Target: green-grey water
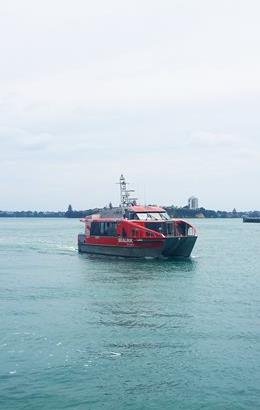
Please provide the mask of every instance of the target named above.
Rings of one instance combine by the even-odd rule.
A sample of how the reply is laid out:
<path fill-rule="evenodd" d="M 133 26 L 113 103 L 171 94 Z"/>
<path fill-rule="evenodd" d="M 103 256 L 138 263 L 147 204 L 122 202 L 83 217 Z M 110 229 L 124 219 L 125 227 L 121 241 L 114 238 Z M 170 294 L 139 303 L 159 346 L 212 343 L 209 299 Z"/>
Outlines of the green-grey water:
<path fill-rule="evenodd" d="M 93 258 L 77 254 L 76 237 L 81 225 L 78 220 L 58 219 L 15 219 L 1 218 L 0 223 L 0 300 L 1 304 L 0 329 L 0 409 L 83 409 L 260 409 L 260 224 L 243 224 L 241 220 L 195 220 L 200 235 L 191 258 L 186 261 L 146 261 L 98 258 Z"/>

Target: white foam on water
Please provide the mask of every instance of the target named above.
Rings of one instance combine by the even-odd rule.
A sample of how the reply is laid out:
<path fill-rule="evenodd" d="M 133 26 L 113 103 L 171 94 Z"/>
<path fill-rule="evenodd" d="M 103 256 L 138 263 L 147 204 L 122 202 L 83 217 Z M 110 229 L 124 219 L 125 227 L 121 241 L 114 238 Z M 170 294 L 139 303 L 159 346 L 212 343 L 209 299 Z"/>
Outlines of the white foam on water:
<path fill-rule="evenodd" d="M 197 255 L 199 254 L 195 255 L 197 254 L 190 256 L 191 261 L 192 260 L 195 260 L 201 258 L 201 255 Z"/>

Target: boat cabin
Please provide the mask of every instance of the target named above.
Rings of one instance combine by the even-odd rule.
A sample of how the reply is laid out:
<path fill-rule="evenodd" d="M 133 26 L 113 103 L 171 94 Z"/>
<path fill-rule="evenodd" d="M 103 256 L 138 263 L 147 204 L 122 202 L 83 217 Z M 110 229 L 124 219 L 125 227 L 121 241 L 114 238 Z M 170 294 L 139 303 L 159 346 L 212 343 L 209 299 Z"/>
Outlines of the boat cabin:
<path fill-rule="evenodd" d="M 145 207 L 139 206 L 131 206 L 126 209 L 122 218 L 103 218 L 97 215 L 85 219 L 86 227 L 85 233 L 87 237 L 112 237 L 135 238 L 148 238 L 155 237 L 160 238 L 176 236 L 180 237 L 194 235 L 195 230 L 193 226 L 187 222 L 180 219 L 172 220 L 163 208 L 152 206 Z"/>
<path fill-rule="evenodd" d="M 152 206 L 143 207 L 141 206 L 132 206 L 127 209 L 126 210 L 124 214 L 124 218 L 131 220 L 146 220 L 161 221 L 165 221 L 170 219 L 169 215 L 167 213 L 163 208 Z"/>

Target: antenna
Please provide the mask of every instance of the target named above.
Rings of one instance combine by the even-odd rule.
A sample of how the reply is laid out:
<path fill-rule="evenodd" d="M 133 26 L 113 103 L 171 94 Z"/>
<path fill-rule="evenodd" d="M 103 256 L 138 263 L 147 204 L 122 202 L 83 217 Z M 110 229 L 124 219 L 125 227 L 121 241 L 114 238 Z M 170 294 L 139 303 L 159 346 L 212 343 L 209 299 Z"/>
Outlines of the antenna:
<path fill-rule="evenodd" d="M 127 188 L 128 183 L 126 181 L 122 173 L 119 180 L 120 190 L 120 206 L 124 209 L 128 208 L 127 207 L 132 205 L 136 202 L 137 198 L 131 197 L 130 198 L 130 193 L 134 192 L 134 190 L 128 189 Z"/>

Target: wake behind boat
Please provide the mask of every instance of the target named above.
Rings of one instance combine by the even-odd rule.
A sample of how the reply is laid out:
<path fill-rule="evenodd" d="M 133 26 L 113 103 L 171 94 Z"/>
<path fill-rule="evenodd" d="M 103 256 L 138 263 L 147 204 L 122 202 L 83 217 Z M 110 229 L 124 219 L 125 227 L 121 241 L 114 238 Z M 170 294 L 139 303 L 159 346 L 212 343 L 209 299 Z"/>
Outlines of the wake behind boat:
<path fill-rule="evenodd" d="M 174 258 L 186 258 L 190 256 L 197 238 L 196 228 L 187 222 L 181 219 L 172 219 L 163 208 L 155 206 L 142 206 L 136 204 L 136 198 L 131 198 L 130 193 L 134 191 L 127 189 L 127 184 L 122 174 L 119 181 L 120 189 L 121 203 L 119 208 L 112 209 L 100 214 L 87 217 L 82 220 L 85 224 L 85 234 L 78 234 L 78 249 L 80 253 L 84 253 L 133 258 L 143 258 L 148 257 L 157 258 L 161 257 Z"/>

